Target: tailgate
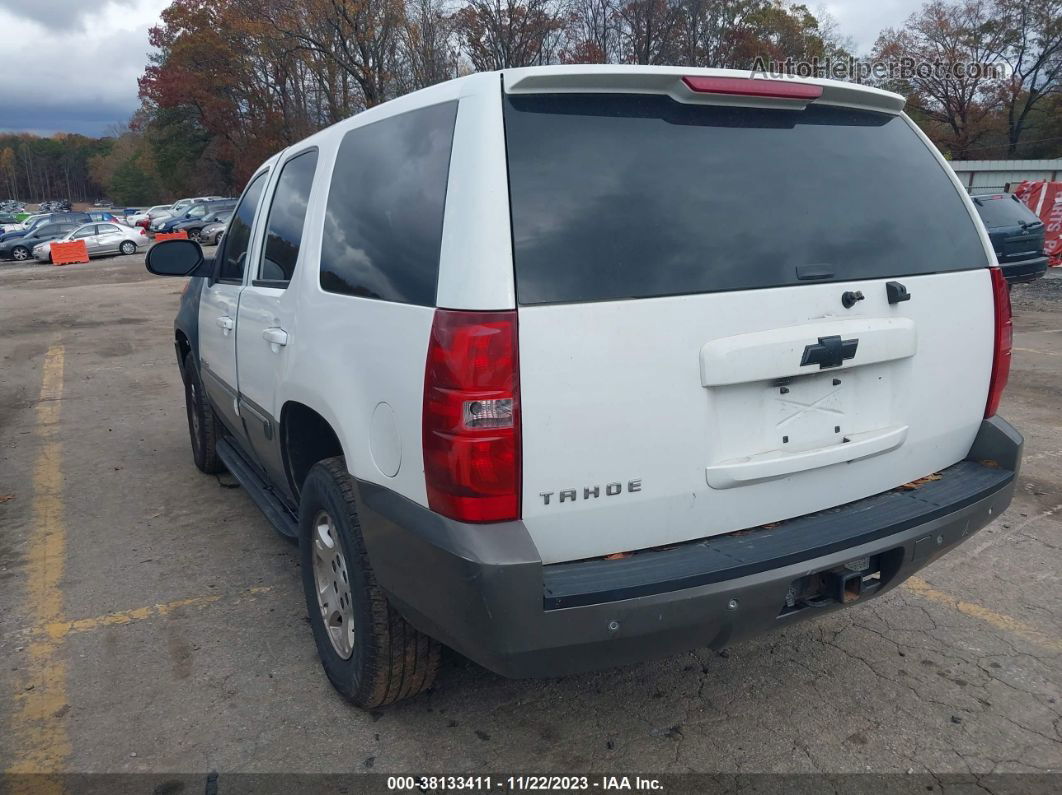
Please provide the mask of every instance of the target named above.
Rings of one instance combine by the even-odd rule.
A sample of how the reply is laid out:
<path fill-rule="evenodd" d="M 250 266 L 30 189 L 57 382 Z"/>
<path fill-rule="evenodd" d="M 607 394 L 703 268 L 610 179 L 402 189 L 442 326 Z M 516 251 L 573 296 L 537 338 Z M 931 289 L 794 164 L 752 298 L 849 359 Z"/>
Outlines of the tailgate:
<path fill-rule="evenodd" d="M 673 544 L 779 521 L 876 494 L 964 459 L 983 416 L 992 363 L 993 310 L 987 241 L 969 202 L 940 158 L 902 115 L 825 106 L 778 109 L 687 103 L 668 96 L 609 94 L 513 94 L 504 99 L 519 327 L 523 462 L 522 516 L 546 564 Z"/>
<path fill-rule="evenodd" d="M 520 311 L 523 438 L 523 517 L 546 563 L 670 544 L 767 524 L 866 497 L 949 466 L 967 455 L 984 413 L 993 338 L 988 270 L 904 279 L 913 300 L 889 306 L 884 281 L 846 285 L 815 285 L 741 292 L 565 306 L 524 307 Z M 799 366 L 806 349 L 831 336 L 858 341 L 854 356 L 837 367 Z M 849 286 L 867 295 L 854 312 L 837 317 L 838 295 Z"/>

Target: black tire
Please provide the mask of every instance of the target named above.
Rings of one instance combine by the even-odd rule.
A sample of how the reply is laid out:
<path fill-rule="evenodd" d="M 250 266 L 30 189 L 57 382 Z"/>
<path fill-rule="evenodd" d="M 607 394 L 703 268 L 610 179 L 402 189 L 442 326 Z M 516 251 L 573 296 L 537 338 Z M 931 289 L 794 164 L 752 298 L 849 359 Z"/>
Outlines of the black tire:
<path fill-rule="evenodd" d="M 217 233 L 214 238 L 214 245 L 216 246 L 220 245 L 221 240 L 223 235 L 223 231 Z"/>
<path fill-rule="evenodd" d="M 325 673 L 338 692 L 355 705 L 367 709 L 393 703 L 416 695 L 431 687 L 437 675 L 441 647 L 437 641 L 413 628 L 390 604 L 378 585 L 364 546 L 357 510 L 353 483 L 342 457 L 325 459 L 313 466 L 304 483 L 300 496 L 299 541 L 303 584 L 313 635 Z M 350 586 L 346 597 L 353 613 L 353 641 L 351 655 L 345 659 L 336 650 L 325 626 L 314 576 L 315 538 L 318 518 L 323 512 L 330 516 L 343 556 Z"/>
<path fill-rule="evenodd" d="M 194 461 L 197 468 L 207 474 L 215 474 L 223 472 L 225 468 L 216 451 L 216 442 L 220 435 L 220 429 L 218 421 L 206 398 L 201 381 L 192 353 L 187 353 L 184 362 L 184 377 L 186 410 Z"/>
<path fill-rule="evenodd" d="M 187 232 L 189 240 L 196 242 L 201 242 L 201 235 L 200 230 L 194 229 Z"/>
<path fill-rule="evenodd" d="M 136 244 L 130 241 L 123 241 L 119 248 L 120 253 L 124 255 L 131 255 L 136 253 L 137 248 Z"/>
<path fill-rule="evenodd" d="M 15 261 L 25 261 L 29 259 L 30 251 L 25 246 L 15 246 L 12 250 L 12 256 Z"/>

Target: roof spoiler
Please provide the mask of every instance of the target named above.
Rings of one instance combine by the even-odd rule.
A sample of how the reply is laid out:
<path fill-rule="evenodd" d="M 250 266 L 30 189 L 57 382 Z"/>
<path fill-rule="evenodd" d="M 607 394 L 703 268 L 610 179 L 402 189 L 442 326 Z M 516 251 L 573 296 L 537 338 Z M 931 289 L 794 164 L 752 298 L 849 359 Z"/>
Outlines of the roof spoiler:
<path fill-rule="evenodd" d="M 808 79 L 782 75 L 762 76 L 757 73 L 733 70 L 617 65 L 588 65 L 584 66 L 538 67 L 512 69 L 502 72 L 505 91 L 511 94 L 538 93 L 632 93 L 665 94 L 677 101 L 689 104 L 709 104 L 801 110 L 811 103 L 898 114 L 904 109 L 905 99 L 897 94 L 858 84 L 822 79 Z M 780 91 L 772 90 L 771 86 L 786 86 Z M 748 92 L 740 87 L 747 82 Z M 814 88 L 822 91 L 816 98 Z"/>

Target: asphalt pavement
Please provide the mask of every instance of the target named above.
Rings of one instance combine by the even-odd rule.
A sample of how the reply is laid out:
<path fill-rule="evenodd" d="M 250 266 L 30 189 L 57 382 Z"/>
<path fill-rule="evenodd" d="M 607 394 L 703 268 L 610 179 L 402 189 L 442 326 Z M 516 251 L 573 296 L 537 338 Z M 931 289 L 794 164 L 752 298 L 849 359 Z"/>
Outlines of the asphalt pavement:
<path fill-rule="evenodd" d="M 296 551 L 272 531 L 245 493 L 227 477 L 202 476 L 192 465 L 171 324 L 183 282 L 146 275 L 141 254 L 64 267 L 0 265 L 0 771 L 97 773 L 300 772 L 380 773 L 775 772 L 979 774 L 1062 770 L 1062 538 L 1062 272 L 1015 291 L 1016 329 L 1013 369 L 1001 413 L 1026 435 L 1026 457 L 1013 505 L 1001 518 L 911 582 L 871 602 L 717 652 L 701 650 L 628 668 L 544 681 L 508 681 L 448 652 L 436 687 L 423 697 L 379 711 L 359 712 L 334 694 L 318 664 L 301 592 Z"/>

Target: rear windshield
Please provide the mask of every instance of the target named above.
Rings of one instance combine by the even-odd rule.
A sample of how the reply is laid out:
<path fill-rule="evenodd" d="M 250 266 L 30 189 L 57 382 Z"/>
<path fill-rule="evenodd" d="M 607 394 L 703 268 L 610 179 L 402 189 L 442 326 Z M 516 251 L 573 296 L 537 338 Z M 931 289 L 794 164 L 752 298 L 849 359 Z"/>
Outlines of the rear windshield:
<path fill-rule="evenodd" d="M 847 280 L 923 274 L 988 266 L 987 258 L 971 216 L 943 168 L 902 117 L 816 105 L 800 111 L 681 104 L 665 96 L 599 95 L 506 95 L 505 115 L 517 290 L 521 304 L 616 299 L 759 288 L 804 283 L 802 279 Z"/>
<path fill-rule="evenodd" d="M 1011 194 L 974 197 L 974 203 L 985 226 L 991 229 L 995 228 L 1019 226 L 1023 222 L 1027 224 L 1037 224 L 1039 220 L 1034 213 Z"/>

